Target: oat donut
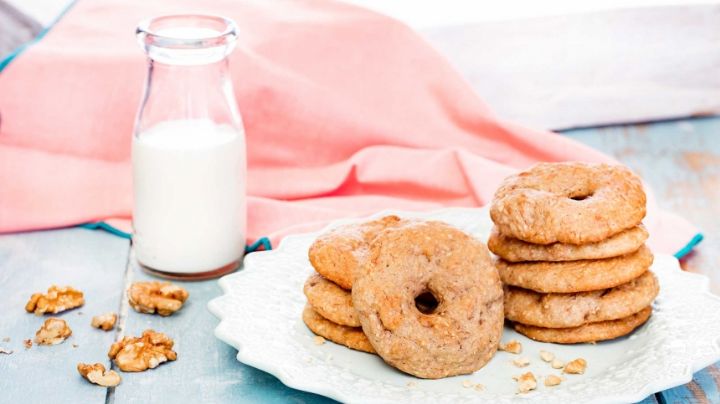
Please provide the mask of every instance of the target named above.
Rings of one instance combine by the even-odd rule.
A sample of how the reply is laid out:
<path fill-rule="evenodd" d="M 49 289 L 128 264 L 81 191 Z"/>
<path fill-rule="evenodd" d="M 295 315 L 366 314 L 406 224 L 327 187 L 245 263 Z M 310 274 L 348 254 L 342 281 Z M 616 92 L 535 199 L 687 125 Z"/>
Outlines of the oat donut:
<path fill-rule="evenodd" d="M 323 317 L 337 324 L 352 327 L 360 327 L 360 323 L 352 305 L 352 300 L 350 292 L 339 287 L 316 273 L 308 278 L 304 285 L 303 289 L 309 303 L 315 311 Z"/>
<path fill-rule="evenodd" d="M 638 251 L 622 256 L 598 260 L 587 260 L 556 262 L 530 262 L 512 263 L 499 259 L 495 262 L 502 281 L 506 284 L 543 293 L 569 293 L 582 292 L 612 288 L 628 282 L 638 277 L 648 270 L 653 261 L 653 255 L 646 246 L 642 246 Z"/>
<path fill-rule="evenodd" d="M 566 261 L 609 258 L 626 254 L 636 251 L 644 244 L 648 237 L 648 233 L 644 226 L 640 225 L 627 230 L 625 230 L 599 242 L 580 245 L 557 243 L 545 245 L 528 243 L 524 241 L 503 235 L 494 226 L 488 241 L 488 247 L 493 253 L 510 262 L 536 261 Z"/>
<path fill-rule="evenodd" d="M 610 289 L 588 292 L 565 294 L 542 294 L 528 290 L 509 286 L 505 288 L 504 301 L 505 317 L 509 320 L 527 325 L 548 328 L 564 328 L 577 327 L 587 323 L 619 319 L 629 316 L 640 311 L 651 304 L 659 292 L 659 285 L 655 276 L 650 270 L 639 277 L 627 283 Z"/>
<path fill-rule="evenodd" d="M 368 252 L 368 244 L 375 236 L 386 228 L 399 226 L 404 222 L 399 217 L 392 215 L 380 219 L 363 223 L 357 223 L 341 226 L 319 236 L 310 247 L 308 255 L 311 263 L 315 270 L 324 277 L 345 289 L 350 290 L 352 286 L 353 273 Z"/>
<path fill-rule="evenodd" d="M 484 244 L 459 230 L 440 222 L 418 222 L 398 228 L 388 229 L 376 238 L 371 246 L 370 256 L 356 278 L 352 291 L 353 303 L 365 333 L 378 354 L 390 365 L 402 371 L 418 377 L 431 379 L 471 373 L 479 369 L 489 361 L 497 349 L 503 327 L 502 289 L 499 277 Z M 421 312 L 416 305 L 416 297 L 432 293 L 437 302 L 432 311 Z"/>
<path fill-rule="evenodd" d="M 490 210 L 491 218 L 502 234 L 535 244 L 548 244 L 558 242 L 570 244 L 584 244 L 598 242 L 622 231 L 639 225 L 646 213 L 646 197 L 640 179 L 627 168 L 615 165 L 567 162 L 563 163 L 540 163 L 525 171 L 506 178 L 496 192 Z"/>
<path fill-rule="evenodd" d="M 321 336 L 333 342 L 347 347 L 352 349 L 369 353 L 375 353 L 367 338 L 363 333 L 361 328 L 348 327 L 336 324 L 322 317 L 308 305 L 306 305 L 302 315 L 303 321 L 314 334 Z"/>
<path fill-rule="evenodd" d="M 515 323 L 514 327 L 516 331 L 536 341 L 565 344 L 569 344 L 602 341 L 617 338 L 628 334 L 646 322 L 649 318 L 652 312 L 651 307 L 647 307 L 639 312 L 627 317 L 619 319 L 586 324 L 578 327 L 570 328 L 544 328 Z"/>

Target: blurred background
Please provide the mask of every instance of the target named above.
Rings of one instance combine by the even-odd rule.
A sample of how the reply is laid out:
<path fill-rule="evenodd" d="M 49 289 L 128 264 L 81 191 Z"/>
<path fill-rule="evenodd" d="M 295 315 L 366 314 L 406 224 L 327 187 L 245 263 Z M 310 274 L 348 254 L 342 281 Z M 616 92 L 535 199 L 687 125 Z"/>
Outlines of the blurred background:
<path fill-rule="evenodd" d="M 502 118 L 529 126 L 558 130 L 571 128 L 669 119 L 716 114 L 720 109 L 720 2 L 704 2 L 657 0 L 563 1 L 525 1 L 481 2 L 462 0 L 436 2 L 361 0 L 346 0 L 403 21 L 418 32 L 449 60 L 480 96 Z M 73 1 L 69 0 L 0 0 L 0 60 L 5 59 L 52 24 Z"/>

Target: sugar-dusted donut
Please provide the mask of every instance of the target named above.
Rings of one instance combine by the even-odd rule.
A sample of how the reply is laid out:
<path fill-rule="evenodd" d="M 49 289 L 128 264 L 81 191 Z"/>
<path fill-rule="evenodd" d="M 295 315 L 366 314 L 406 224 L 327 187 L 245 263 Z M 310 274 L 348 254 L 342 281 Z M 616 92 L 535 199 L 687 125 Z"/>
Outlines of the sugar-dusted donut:
<path fill-rule="evenodd" d="M 370 256 L 355 278 L 352 293 L 353 303 L 365 333 L 376 351 L 386 362 L 404 372 L 423 378 L 438 378 L 474 372 L 486 364 L 497 350 L 503 327 L 502 290 L 500 279 L 484 244 L 459 230 L 440 222 L 416 222 L 401 227 L 388 229 L 374 239 L 370 248 Z M 426 307 L 421 311 L 416 300 L 431 294 L 437 302 L 436 307 Z"/>
<path fill-rule="evenodd" d="M 620 232 L 639 225 L 646 213 L 646 197 L 640 179 L 626 167 L 616 165 L 567 162 L 563 163 L 540 163 L 530 169 L 506 178 L 496 192 L 490 210 L 491 217 L 501 234 L 536 244 L 548 244 L 558 242 L 570 244 L 582 244 L 598 242 Z"/>

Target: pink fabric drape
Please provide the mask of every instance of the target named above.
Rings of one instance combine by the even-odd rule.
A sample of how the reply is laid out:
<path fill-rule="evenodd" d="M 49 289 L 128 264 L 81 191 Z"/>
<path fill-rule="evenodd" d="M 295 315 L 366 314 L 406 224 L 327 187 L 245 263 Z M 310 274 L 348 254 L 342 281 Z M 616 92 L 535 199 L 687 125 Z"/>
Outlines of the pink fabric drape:
<path fill-rule="evenodd" d="M 612 161 L 608 156 L 554 133 L 521 127 L 498 119 L 445 60 L 411 30 L 399 22 L 353 6 L 326 1 L 240 2 L 235 0 L 173 1 L 110 0 L 101 2 L 80 0 L 43 40 L 18 57 L 0 74 L 0 232 L 50 228 L 109 219 L 115 224 L 130 223 L 132 200 L 129 154 L 134 118 L 147 65 L 133 35 L 138 20 L 163 14 L 190 13 L 220 14 L 234 19 L 240 28 L 239 44 L 231 59 L 233 83 L 247 133 L 249 170 L 249 239 L 270 235 L 274 242 L 286 234 L 314 229 L 335 218 L 368 214 L 386 208 L 421 210 L 452 206 L 486 206 L 498 184 L 506 175 L 539 161 Z M 651 244 L 658 251 L 673 253 L 685 245 L 696 232 L 685 220 L 659 210 L 651 199 L 646 223 L 652 234 Z"/>

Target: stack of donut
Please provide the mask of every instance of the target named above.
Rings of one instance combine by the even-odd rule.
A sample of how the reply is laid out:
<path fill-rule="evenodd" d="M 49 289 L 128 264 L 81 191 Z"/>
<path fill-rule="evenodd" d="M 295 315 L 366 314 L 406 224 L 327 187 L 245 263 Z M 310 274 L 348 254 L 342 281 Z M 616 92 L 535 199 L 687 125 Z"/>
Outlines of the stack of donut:
<path fill-rule="evenodd" d="M 308 301 L 303 313 L 303 321 L 315 334 L 353 349 L 378 354 L 385 362 L 402 371 L 423 378 L 438 378 L 474 372 L 486 364 L 497 350 L 503 327 L 502 285 L 487 248 L 482 242 L 444 223 L 431 221 L 403 220 L 393 215 L 378 220 L 340 227 L 318 237 L 309 249 L 309 259 L 316 272 L 305 282 L 304 291 Z"/>
<path fill-rule="evenodd" d="M 367 257 L 370 243 L 377 235 L 386 229 L 401 226 L 402 220 L 396 216 L 387 216 L 378 220 L 342 226 L 319 236 L 310 247 L 308 255 L 311 264 L 317 272 L 308 278 L 304 286 L 304 293 L 308 301 L 303 312 L 303 320 L 314 333 L 336 343 L 364 352 L 375 353 L 374 349 L 363 332 L 360 321 L 352 304 L 351 292 L 353 281 L 353 274 Z"/>
<path fill-rule="evenodd" d="M 646 212 L 646 198 L 640 179 L 625 167 L 605 164 L 574 163 L 542 163 L 506 179 L 496 192 L 490 211 L 495 226 L 488 241 L 489 249 L 499 257 L 496 264 L 504 285 L 505 316 L 519 333 L 538 341 L 560 343 L 592 342 L 616 338 L 628 334 L 647 320 L 651 314 L 651 304 L 659 292 L 658 280 L 649 269 L 654 257 L 644 244 L 649 234 L 641 224 Z"/>

